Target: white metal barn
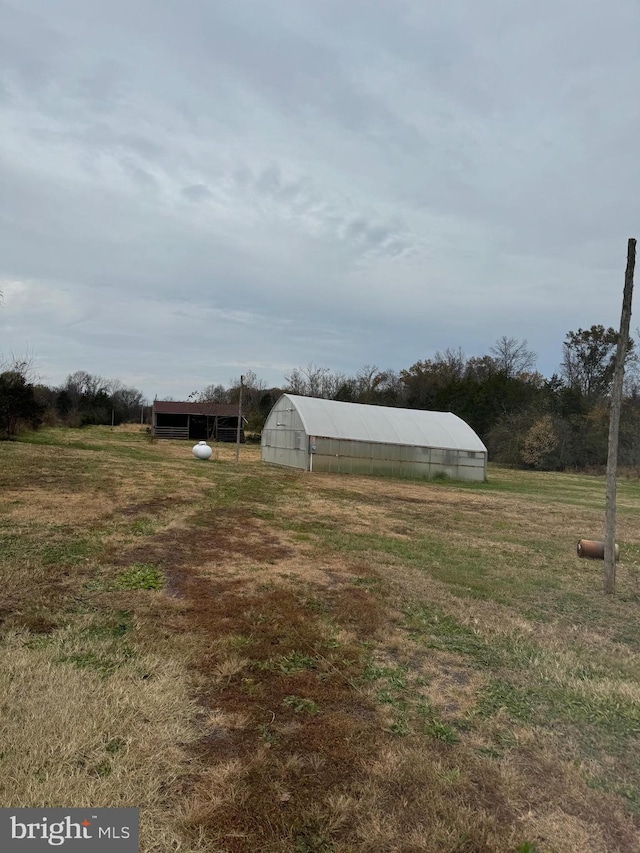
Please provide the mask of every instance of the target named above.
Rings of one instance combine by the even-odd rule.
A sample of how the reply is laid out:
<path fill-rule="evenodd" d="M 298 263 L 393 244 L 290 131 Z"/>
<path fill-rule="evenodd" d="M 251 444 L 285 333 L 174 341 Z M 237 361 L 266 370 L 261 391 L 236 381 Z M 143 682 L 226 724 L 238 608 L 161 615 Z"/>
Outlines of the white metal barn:
<path fill-rule="evenodd" d="M 458 416 L 448 413 L 357 404 L 285 394 L 278 401 L 269 414 L 262 433 L 261 456 L 265 462 L 312 471 L 386 474 L 398 477 L 423 477 L 428 480 L 441 474 L 454 479 L 480 481 L 486 480 L 487 449 L 472 428 Z"/>

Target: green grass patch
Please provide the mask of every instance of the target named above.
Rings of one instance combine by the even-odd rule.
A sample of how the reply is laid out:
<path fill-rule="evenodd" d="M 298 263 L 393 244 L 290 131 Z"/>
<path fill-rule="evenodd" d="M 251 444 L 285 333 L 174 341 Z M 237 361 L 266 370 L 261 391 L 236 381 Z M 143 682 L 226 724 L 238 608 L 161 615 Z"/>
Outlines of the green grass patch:
<path fill-rule="evenodd" d="M 314 700 L 294 695 L 286 696 L 282 703 L 283 705 L 292 709 L 297 714 L 304 714 L 312 716 L 317 716 L 320 712 L 320 707 Z"/>
<path fill-rule="evenodd" d="M 255 661 L 254 666 L 258 669 L 273 672 L 279 672 L 287 675 L 310 670 L 316 669 L 318 662 L 317 658 L 295 651 L 293 651 L 288 654 L 275 659 L 270 659 L 266 661 Z"/>
<path fill-rule="evenodd" d="M 571 724 L 587 729 L 605 739 L 609 748 L 623 749 L 624 742 L 640 736 L 640 706 L 636 703 L 613 696 L 586 695 L 558 685 L 533 682 L 527 685 L 517 685 L 507 680 L 493 679 L 479 692 L 476 713 L 481 717 L 492 717 L 503 711 L 512 719 L 545 727 L 552 727 L 556 724 L 564 723 Z"/>
<path fill-rule="evenodd" d="M 142 563 L 134 563 L 117 576 L 113 584 L 113 588 L 127 590 L 157 590 L 162 588 L 165 582 L 163 573 L 160 568 L 152 564 Z"/>
<path fill-rule="evenodd" d="M 357 587 L 361 587 L 371 592 L 379 592 L 382 587 L 382 582 L 380 578 L 370 577 L 358 577 L 352 580 L 352 584 Z"/>
<path fill-rule="evenodd" d="M 460 738 L 455 729 L 450 725 L 437 719 L 431 719 L 424 721 L 423 732 L 432 738 L 440 741 L 449 745 L 453 745 L 459 742 Z"/>
<path fill-rule="evenodd" d="M 458 731 L 463 721 L 456 721 L 455 725 L 443 720 L 436 708 L 426 701 L 420 691 L 425 683 L 423 677 L 413 674 L 409 665 L 383 666 L 369 660 L 363 668 L 358 684 L 363 685 L 375 684 L 377 689 L 374 695 L 375 701 L 390 710 L 393 719 L 387 730 L 401 738 L 411 734 L 421 734 L 448 744 L 456 744 L 460 739 Z"/>
<path fill-rule="evenodd" d="M 485 541 L 480 548 L 452 542 L 439 532 L 424 529 L 428 525 L 415 523 L 410 536 L 404 538 L 351 531 L 339 519 L 305 520 L 281 518 L 277 523 L 280 528 L 298 535 L 306 535 L 317 541 L 319 547 L 369 560 L 393 561 L 411 567 L 455 588 L 456 594 L 466 597 L 493 600 L 507 605 L 517 598 L 533 597 L 543 590 L 560 588 L 561 580 L 548 573 L 538 576 L 530 572 L 514 572 L 513 556 L 497 547 L 490 531 L 485 531 Z M 537 562 L 558 560 L 565 552 L 562 543 L 533 539 L 529 544 Z M 374 592 L 377 587 L 375 580 L 355 580 L 355 585 L 362 585 Z M 525 564 L 526 558 L 521 556 L 518 561 Z"/>
<path fill-rule="evenodd" d="M 23 561 L 38 562 L 43 566 L 72 566 L 80 564 L 95 555 L 100 547 L 99 537 L 80 533 L 77 529 L 66 526 L 40 525 L 35 524 L 18 532 L 0 532 L 0 562 L 10 565 Z"/>
<path fill-rule="evenodd" d="M 41 553 L 41 560 L 43 565 L 74 565 L 82 562 L 88 559 L 97 550 L 97 543 L 93 540 L 74 537 L 44 546 Z"/>
<path fill-rule="evenodd" d="M 362 673 L 361 678 L 362 683 L 370 683 L 377 682 L 381 680 L 392 689 L 397 690 L 405 690 L 407 687 L 408 669 L 405 667 L 399 667 L 381 666 L 369 661 L 365 666 Z"/>
<path fill-rule="evenodd" d="M 95 453 L 108 453 L 116 457 L 137 460 L 147 462 L 164 462 L 159 454 L 148 451 L 149 446 L 143 437 L 137 438 L 135 434 L 129 433 L 120 433 L 110 428 L 91 427 L 93 428 L 63 429 L 52 428 L 23 433 L 18 439 L 18 443 L 39 446 L 49 446 L 72 450 L 89 451 Z M 135 442 L 140 442 L 140 446 L 129 446 Z"/>
<path fill-rule="evenodd" d="M 123 646 L 119 651 L 118 656 L 111 656 L 107 654 L 90 651 L 81 651 L 60 655 L 53 660 L 57 664 L 71 664 L 80 669 L 88 669 L 93 671 L 103 678 L 106 678 L 131 659 L 134 655 L 133 650 L 128 646 Z"/>
<path fill-rule="evenodd" d="M 479 692 L 476 713 L 481 717 L 491 717 L 505 711 L 512 719 L 524 722 L 531 722 L 538 709 L 538 701 L 539 697 L 533 689 L 516 687 L 508 682 L 500 680 L 493 680 Z"/>
<path fill-rule="evenodd" d="M 26 432 L 20 435 L 18 439 L 18 443 L 40 446 L 49 446 L 80 450 L 99 452 L 105 449 L 104 445 L 95 444 L 81 440 L 79 431 L 77 436 L 73 435 L 70 431 L 59 432 L 50 430 L 39 430 L 32 432 Z"/>
<path fill-rule="evenodd" d="M 586 779 L 588 786 L 594 789 L 608 793 L 612 793 L 624 799 L 625 803 L 630 811 L 636 815 L 640 815 L 640 789 L 637 785 L 620 783 L 620 780 L 613 779 L 603 776 L 593 776 Z"/>
<path fill-rule="evenodd" d="M 250 505 L 254 514 L 260 504 L 259 512 L 266 513 L 266 518 L 273 518 L 273 504 L 278 502 L 278 498 L 294 486 L 296 482 L 288 472 L 260 469 L 260 472 L 242 473 L 226 470 L 217 470 L 215 488 L 208 490 L 207 497 L 213 507 L 218 508 L 226 508 Z"/>
<path fill-rule="evenodd" d="M 121 611 L 114 614 L 112 619 L 103 624 L 100 623 L 86 627 L 80 632 L 80 636 L 89 639 L 102 640 L 110 640 L 122 638 L 132 630 L 132 614 L 128 611 Z"/>
<path fill-rule="evenodd" d="M 469 659 L 476 665 L 486 668 L 498 667 L 504 662 L 498 650 L 484 640 L 480 635 L 469 628 L 456 622 L 452 617 L 428 605 L 417 605 L 405 609 L 405 620 L 403 626 L 415 640 L 428 647 L 458 654 Z"/>
<path fill-rule="evenodd" d="M 282 657 L 275 662 L 275 668 L 280 671 L 286 674 L 315 669 L 317 665 L 317 661 L 314 657 L 294 651 Z"/>
<path fill-rule="evenodd" d="M 158 524 L 152 519 L 148 517 L 140 517 L 131 523 L 130 528 L 131 533 L 135 536 L 146 536 L 153 535 L 158 528 Z"/>

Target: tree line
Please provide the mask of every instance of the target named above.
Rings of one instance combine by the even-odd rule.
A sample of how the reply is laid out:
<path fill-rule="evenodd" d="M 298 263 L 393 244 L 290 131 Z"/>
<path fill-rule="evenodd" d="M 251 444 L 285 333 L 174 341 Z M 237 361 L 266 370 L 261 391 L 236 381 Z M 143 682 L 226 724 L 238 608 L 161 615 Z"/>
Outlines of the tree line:
<path fill-rule="evenodd" d="M 30 359 L 14 359 L 0 371 L 0 438 L 13 439 L 23 427 L 36 428 L 42 424 L 78 427 L 95 424 L 139 422 L 143 419 L 145 402 L 143 393 L 137 389 L 126 386 L 118 380 L 108 380 L 81 370 L 71 374 L 61 386 L 52 387 L 39 383 L 32 378 L 32 364 Z"/>
<path fill-rule="evenodd" d="M 453 412 L 465 420 L 482 437 L 492 460 L 541 470 L 586 469 L 606 465 L 610 394 L 618 335 L 614 329 L 597 325 L 568 332 L 563 343 L 562 361 L 557 372 L 547 379 L 536 370 L 537 356 L 525 342 L 504 335 L 482 356 L 467 356 L 461 348 L 445 350 L 398 371 L 366 365 L 351 376 L 312 364 L 291 370 L 281 387 L 270 387 L 251 370 L 227 384 L 210 385 L 189 395 L 190 400 L 200 402 L 237 403 L 242 385 L 243 409 L 250 431 L 259 433 L 271 408 L 283 392 L 357 403 Z M 33 427 L 43 422 L 79 426 L 95 423 L 139 422 L 145 407 L 142 391 L 80 371 L 70 375 L 62 386 L 53 388 L 30 382 L 27 363 L 14 363 L 0 373 L 0 430 L 5 438 L 14 436 L 21 423 Z M 634 342 L 629 340 L 621 421 L 619 464 L 640 468 L 640 380 Z"/>

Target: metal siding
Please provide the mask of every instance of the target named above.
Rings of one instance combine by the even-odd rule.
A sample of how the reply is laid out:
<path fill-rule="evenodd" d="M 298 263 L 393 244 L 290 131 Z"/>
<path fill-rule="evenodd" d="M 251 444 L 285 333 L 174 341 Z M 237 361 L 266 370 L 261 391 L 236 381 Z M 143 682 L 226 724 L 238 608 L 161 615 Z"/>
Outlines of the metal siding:
<path fill-rule="evenodd" d="M 479 481 L 485 481 L 485 458 L 462 458 L 455 452 L 449 452 L 445 460 L 445 454 L 435 451 L 435 462 L 431 462 L 432 453 L 430 448 L 411 448 L 420 453 L 408 458 L 403 449 L 396 446 L 364 442 L 339 441 L 334 439 L 317 439 L 317 452 L 314 457 L 313 470 L 318 472 L 347 473 L 367 473 L 400 477 L 415 477 L 429 479 L 439 474 L 453 479 Z"/>

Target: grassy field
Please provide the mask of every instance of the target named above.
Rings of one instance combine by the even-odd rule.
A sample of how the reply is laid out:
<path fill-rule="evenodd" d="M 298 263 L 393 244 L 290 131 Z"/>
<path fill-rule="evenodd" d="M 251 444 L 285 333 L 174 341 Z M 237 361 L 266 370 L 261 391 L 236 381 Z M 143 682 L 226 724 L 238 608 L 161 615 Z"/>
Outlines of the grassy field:
<path fill-rule="evenodd" d="M 261 466 L 258 447 L 243 446 L 238 466 L 229 447 L 216 447 L 211 462 L 194 461 L 188 443 L 150 441 L 139 427 L 44 430 L 0 447 L 0 806 L 141 806 L 142 851 L 191 853 L 545 853 L 636 853 L 640 845 L 640 482 L 630 478 L 619 483 L 618 538 L 622 551 L 615 597 L 602 595 L 602 563 L 576 559 L 578 538 L 601 538 L 604 515 L 604 478 L 491 469 L 488 484 L 423 483 L 341 475 L 310 475 Z"/>

